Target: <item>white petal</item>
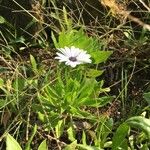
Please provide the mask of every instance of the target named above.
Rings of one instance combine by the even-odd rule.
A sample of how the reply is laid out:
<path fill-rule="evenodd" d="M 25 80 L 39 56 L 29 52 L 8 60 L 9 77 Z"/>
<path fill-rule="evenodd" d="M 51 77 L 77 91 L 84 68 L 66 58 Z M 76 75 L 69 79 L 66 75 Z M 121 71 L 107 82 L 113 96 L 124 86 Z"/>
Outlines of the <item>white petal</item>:
<path fill-rule="evenodd" d="M 71 46 L 72 56 L 76 57 L 80 52 L 80 50 L 79 49 L 74 47 L 73 45 L 72 48 Z"/>
<path fill-rule="evenodd" d="M 62 54 L 57 52 L 56 54 L 60 57 L 63 57 L 61 58 L 65 57 L 66 57 L 66 56 Z"/>
<path fill-rule="evenodd" d="M 60 48 L 58 49 L 63 55 L 68 56 L 68 51 L 67 50 L 63 48 Z"/>
<path fill-rule="evenodd" d="M 78 57 L 77 55 L 77 61 L 80 61 L 84 63 L 91 63 L 90 55 L 89 54 L 85 54 L 81 53 Z"/>
<path fill-rule="evenodd" d="M 57 53 L 58 56 L 55 57 L 55 59 L 59 59 L 59 62 L 67 61 L 68 59 L 68 57 L 60 53 Z"/>
<path fill-rule="evenodd" d="M 68 58 L 63 58 L 59 59 L 59 62 L 64 62 L 68 61 Z"/>
<path fill-rule="evenodd" d="M 72 50 L 70 48 L 66 47 L 65 46 L 66 53 L 67 51 L 67 56 L 70 57 L 72 57 Z"/>
<path fill-rule="evenodd" d="M 69 47 L 61 48 L 57 49 L 62 53 L 58 53 L 57 51 L 56 55 L 57 53 L 57 57 L 54 58 L 59 60 L 59 62 L 65 62 L 65 64 L 71 66 L 71 67 L 75 67 L 80 64 L 86 63 L 90 63 L 92 62 L 90 58 L 91 57 L 88 53 L 87 55 L 87 52 L 81 49 L 77 48 L 73 46 L 72 45 L 70 49 Z M 70 57 L 74 57 L 78 60 L 77 61 L 73 61 L 69 60 Z"/>
<path fill-rule="evenodd" d="M 68 65 L 74 68 L 74 66 L 75 68 L 77 64 L 74 62 L 68 61 L 70 62 L 66 62 L 66 65 Z"/>
<path fill-rule="evenodd" d="M 71 52 L 71 56 L 74 57 L 76 57 L 77 50 L 71 47 L 70 52 Z"/>
<path fill-rule="evenodd" d="M 73 63 L 69 65 L 74 68 L 74 66 L 75 68 L 77 64 Z"/>

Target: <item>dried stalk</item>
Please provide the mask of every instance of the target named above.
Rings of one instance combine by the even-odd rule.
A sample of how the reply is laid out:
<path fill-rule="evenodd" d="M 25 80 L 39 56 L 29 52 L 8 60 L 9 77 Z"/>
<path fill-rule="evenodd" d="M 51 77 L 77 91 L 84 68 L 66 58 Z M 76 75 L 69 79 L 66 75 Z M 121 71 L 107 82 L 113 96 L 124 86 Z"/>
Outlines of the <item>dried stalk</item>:
<path fill-rule="evenodd" d="M 113 16 L 118 17 L 120 18 L 118 19 L 125 19 L 127 18 L 132 21 L 137 23 L 145 29 L 149 30 L 150 32 L 150 25 L 145 23 L 138 18 L 134 16 L 133 17 L 130 13 L 132 12 L 130 11 L 128 11 L 124 5 L 116 2 L 116 0 L 102 0 L 100 1 L 103 6 L 108 7 L 110 8 L 110 12 L 111 11 Z"/>

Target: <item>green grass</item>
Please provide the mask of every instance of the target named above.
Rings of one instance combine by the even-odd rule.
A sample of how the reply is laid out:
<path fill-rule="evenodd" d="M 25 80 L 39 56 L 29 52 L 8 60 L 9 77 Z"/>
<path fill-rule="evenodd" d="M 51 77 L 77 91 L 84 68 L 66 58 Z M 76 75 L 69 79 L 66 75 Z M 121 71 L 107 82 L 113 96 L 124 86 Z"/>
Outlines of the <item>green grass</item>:
<path fill-rule="evenodd" d="M 20 7 L 21 10 L 32 18 L 27 24 L 26 29 L 33 27 L 37 29 L 35 33 L 20 34 L 24 30 L 15 27 L 12 23 L 4 19 L 5 15 L 0 17 L 0 54 L 0 149 L 15 150 L 25 149 L 26 150 L 36 149 L 41 150 L 51 149 L 66 150 L 85 149 L 90 150 L 95 149 L 99 150 L 106 149 L 110 149 L 114 150 L 121 149 L 142 149 L 147 150 L 150 145 L 150 110 L 149 103 L 150 99 L 149 92 L 150 75 L 149 56 L 149 42 L 150 36 L 149 32 L 129 19 L 124 22 L 120 21 L 117 15 L 112 14 L 109 7 L 105 7 L 98 2 L 99 6 L 97 8 L 97 2 L 86 4 L 79 2 L 71 5 L 65 3 L 63 7 L 54 1 L 52 3 L 43 1 L 36 9 L 38 10 L 33 13 L 22 6 L 14 0 L 13 2 Z M 92 64 L 87 64 L 79 65 L 74 68 L 58 62 L 55 58 L 58 48 L 64 48 L 65 46 L 69 47 L 74 46 L 87 51 L 91 56 Z M 139 19 L 149 24 L 149 13 L 143 2 L 135 1 L 129 2 L 125 0 L 121 2 L 132 10 L 131 15 L 137 15 Z M 135 10 L 137 5 L 140 9 L 139 11 Z M 98 15 L 100 18 L 95 18 L 94 14 Z"/>

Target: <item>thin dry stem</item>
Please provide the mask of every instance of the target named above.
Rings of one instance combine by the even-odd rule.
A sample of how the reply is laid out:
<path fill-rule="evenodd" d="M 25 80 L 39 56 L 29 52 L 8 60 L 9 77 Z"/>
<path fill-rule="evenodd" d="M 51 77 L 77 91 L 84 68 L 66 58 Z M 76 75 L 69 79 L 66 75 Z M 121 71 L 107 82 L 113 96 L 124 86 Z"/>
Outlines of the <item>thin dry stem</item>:
<path fill-rule="evenodd" d="M 142 5 L 150 12 L 150 7 L 147 6 L 143 1 L 144 0 L 139 0 Z"/>
<path fill-rule="evenodd" d="M 112 13 L 115 17 L 119 17 L 119 19 L 125 19 L 127 18 L 132 21 L 137 23 L 145 29 L 149 30 L 150 32 L 150 25 L 145 23 L 138 18 L 134 16 L 133 16 L 130 14 L 131 12 L 125 9 L 127 8 L 124 6 L 125 5 L 119 4 L 115 1 L 117 0 L 104 0 L 100 1 L 103 6 L 108 7 L 109 7 Z M 119 15 L 122 17 L 117 16 Z"/>

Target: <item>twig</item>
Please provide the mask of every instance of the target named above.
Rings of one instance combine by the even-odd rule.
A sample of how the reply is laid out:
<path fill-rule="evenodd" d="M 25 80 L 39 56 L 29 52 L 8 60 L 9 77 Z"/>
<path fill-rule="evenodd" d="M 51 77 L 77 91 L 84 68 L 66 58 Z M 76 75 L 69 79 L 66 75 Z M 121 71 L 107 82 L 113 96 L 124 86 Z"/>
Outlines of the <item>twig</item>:
<path fill-rule="evenodd" d="M 139 0 L 146 9 L 150 12 L 150 8 L 141 0 Z"/>
<path fill-rule="evenodd" d="M 116 0 L 101 0 L 101 4 L 106 7 L 109 7 L 114 15 L 118 16 L 119 15 L 123 17 L 123 18 L 127 18 L 131 20 L 132 21 L 137 23 L 145 29 L 148 29 L 146 30 L 150 31 L 150 25 L 145 23 L 138 18 L 133 16 L 130 14 L 131 12 L 127 10 L 126 10 L 125 6 L 122 5 L 117 3 Z"/>

